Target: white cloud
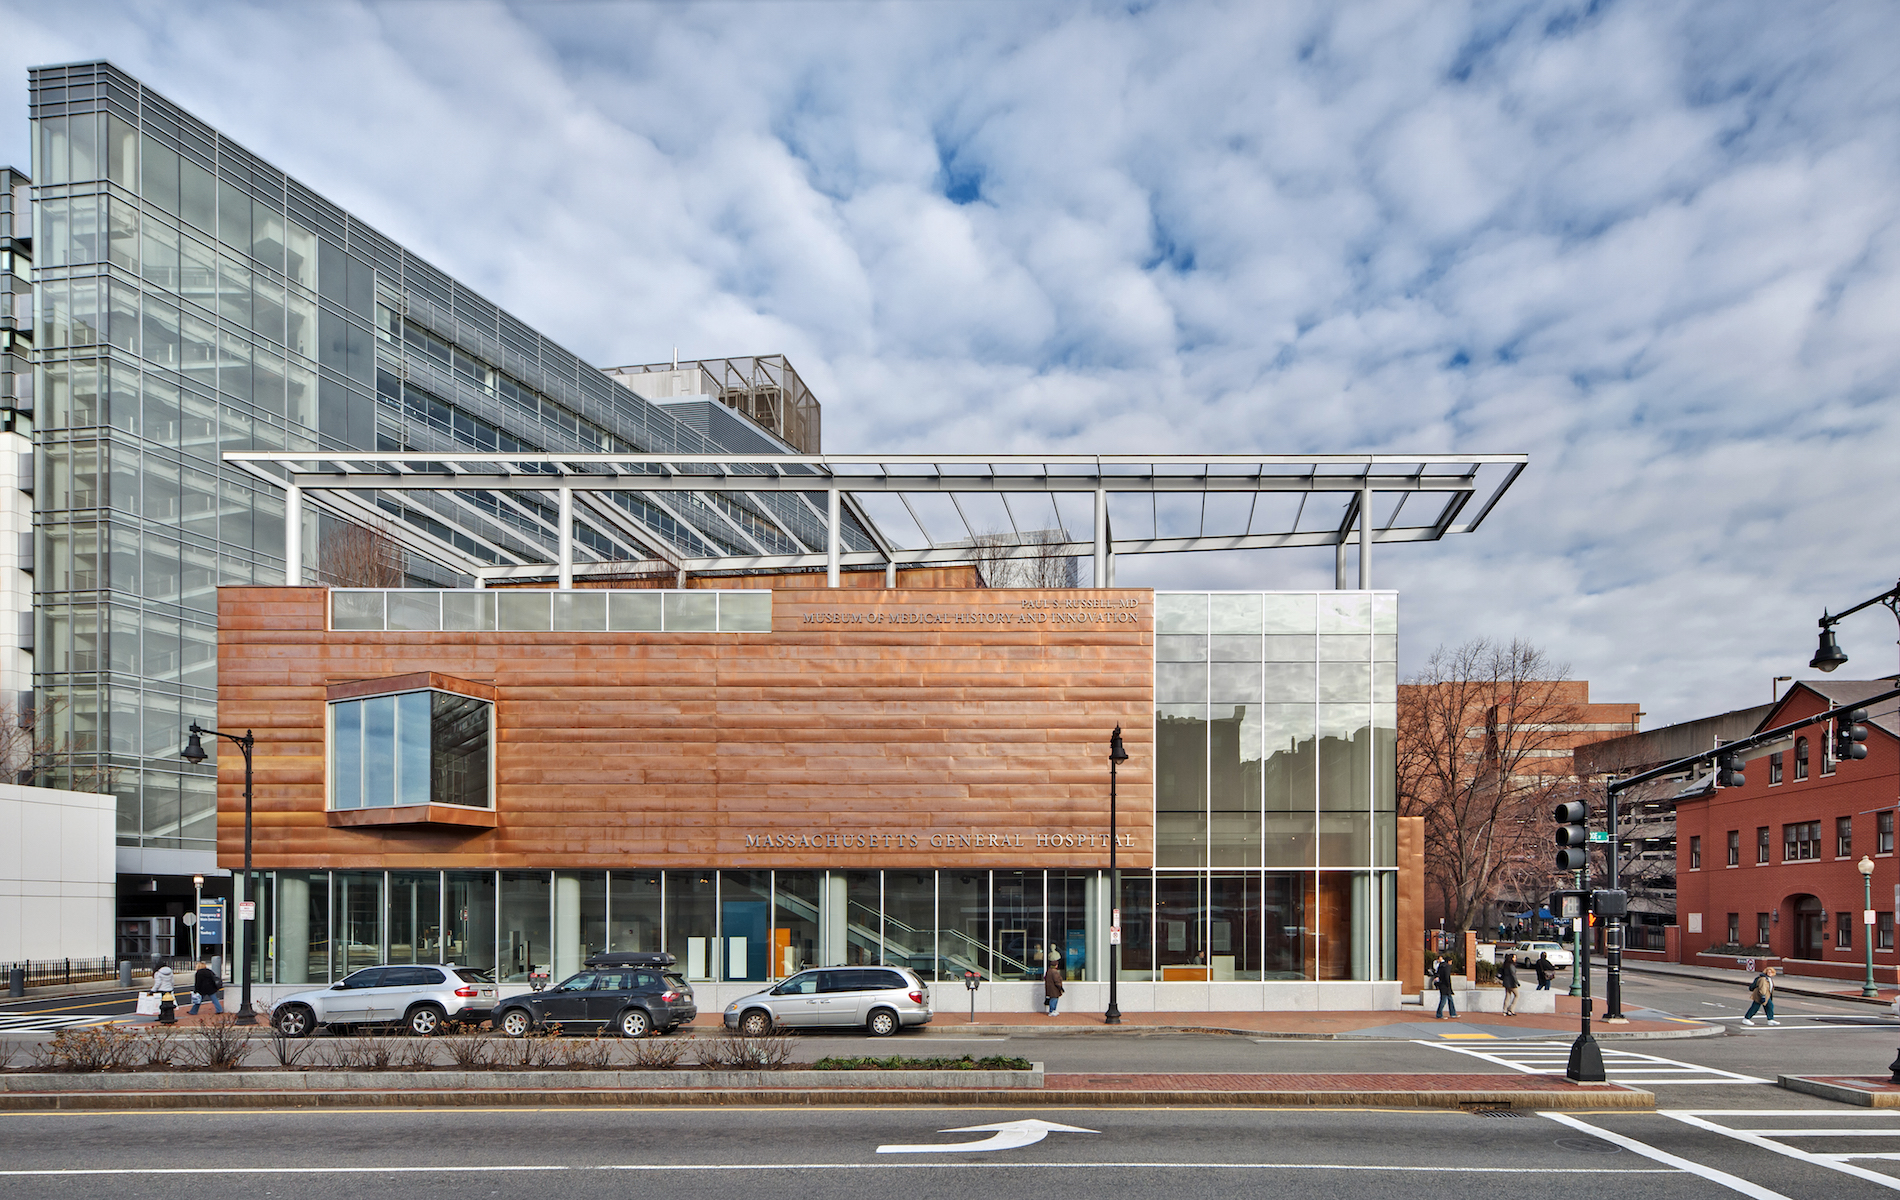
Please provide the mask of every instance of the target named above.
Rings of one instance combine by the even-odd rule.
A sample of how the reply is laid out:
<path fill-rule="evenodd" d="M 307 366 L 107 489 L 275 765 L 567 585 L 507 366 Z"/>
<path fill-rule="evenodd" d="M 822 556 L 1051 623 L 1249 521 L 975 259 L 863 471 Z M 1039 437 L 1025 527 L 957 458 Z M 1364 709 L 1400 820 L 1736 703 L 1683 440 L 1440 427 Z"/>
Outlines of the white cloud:
<path fill-rule="evenodd" d="M 1533 466 L 1476 536 L 1377 551 L 1374 582 L 1404 588 L 1407 660 L 1473 634 L 1528 635 L 1611 698 L 1643 701 L 1653 723 L 1756 702 L 1771 675 L 1802 672 L 1817 615 L 1883 589 L 1897 571 L 1893 473 L 1900 300 L 1900 81 L 1889 65 L 1900 17 L 1884 7 L 1374 4 L 957 5 L 40 5 L 0 0 L 0 77 L 15 79 L 11 115 L 0 106 L 0 157 L 25 159 L 24 68 L 105 56 L 598 364 L 782 350 L 820 392 L 828 447 L 839 450 L 1526 450 Z M 1324 586 L 1331 551 L 1123 563 L 1123 581 Z M 1843 628 L 1855 665 L 1892 666 L 1877 614 Z"/>

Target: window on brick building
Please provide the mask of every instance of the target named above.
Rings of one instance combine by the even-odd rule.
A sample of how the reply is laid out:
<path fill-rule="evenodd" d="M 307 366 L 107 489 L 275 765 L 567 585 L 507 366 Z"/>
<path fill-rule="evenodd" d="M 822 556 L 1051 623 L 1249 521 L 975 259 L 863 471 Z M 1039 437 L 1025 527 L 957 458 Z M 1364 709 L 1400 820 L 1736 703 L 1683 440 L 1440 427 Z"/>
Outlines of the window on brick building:
<path fill-rule="evenodd" d="M 1768 781 L 1771 786 L 1781 784 L 1783 780 L 1783 753 L 1778 751 L 1771 754 L 1769 758 L 1769 777 Z"/>
<path fill-rule="evenodd" d="M 1739 866 L 1739 830 L 1730 830 L 1727 836 L 1727 865 L 1731 867 Z"/>
<path fill-rule="evenodd" d="M 1727 940 L 1725 944 L 1740 945 L 1740 926 L 1738 913 L 1728 913 L 1727 918 Z"/>
<path fill-rule="evenodd" d="M 1770 860 L 1770 827 L 1758 827 L 1757 836 L 1757 864 L 1767 864 Z"/>
<path fill-rule="evenodd" d="M 1795 767 L 1794 776 L 1796 781 L 1806 780 L 1809 776 L 1808 768 L 1809 758 L 1808 740 L 1804 737 L 1795 739 Z"/>
<path fill-rule="evenodd" d="M 1848 912 L 1837 912 L 1836 917 L 1836 949 L 1852 950 L 1852 920 L 1853 914 Z"/>
<path fill-rule="evenodd" d="M 1837 843 L 1836 856 L 1840 858 L 1847 858 L 1852 856 L 1852 816 L 1843 816 L 1836 819 L 1836 837 Z"/>
<path fill-rule="evenodd" d="M 1756 946 L 1765 946 L 1770 945 L 1770 914 L 1765 912 L 1758 912 L 1757 919 Z"/>
<path fill-rule="evenodd" d="M 1690 870 L 1701 870 L 1701 839 L 1699 835 L 1690 837 Z"/>
<path fill-rule="evenodd" d="M 1819 858 L 1820 836 L 1820 821 L 1813 821 L 1784 825 L 1784 861 L 1812 860 Z"/>
<path fill-rule="evenodd" d="M 1894 947 L 1894 913 L 1889 911 L 1877 913 L 1876 936 L 1876 949 L 1891 951 Z"/>
<path fill-rule="evenodd" d="M 1884 855 L 1892 854 L 1894 849 L 1894 836 L 1895 814 L 1892 810 L 1877 813 L 1877 853 Z"/>

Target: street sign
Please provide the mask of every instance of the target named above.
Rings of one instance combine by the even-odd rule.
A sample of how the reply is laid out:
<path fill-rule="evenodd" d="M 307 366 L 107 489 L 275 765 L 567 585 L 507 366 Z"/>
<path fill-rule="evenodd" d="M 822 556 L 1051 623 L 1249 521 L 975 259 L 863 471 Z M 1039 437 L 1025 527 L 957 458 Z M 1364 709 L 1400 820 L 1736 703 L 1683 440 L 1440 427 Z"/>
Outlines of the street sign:
<path fill-rule="evenodd" d="M 206 944 L 220 944 L 224 943 L 225 901 L 221 899 L 213 899 L 200 901 L 198 916 L 200 923 L 200 940 Z"/>
<path fill-rule="evenodd" d="M 197 914 L 187 912 L 181 918 L 182 921 L 189 929 L 197 924 L 199 919 Z"/>
<path fill-rule="evenodd" d="M 255 920 L 255 902 L 249 901 L 244 901 L 239 906 L 239 917 L 241 921 L 251 921 Z"/>
<path fill-rule="evenodd" d="M 1122 932 L 1120 928 L 1116 926 L 1111 926 L 1109 932 L 1109 945 L 1118 945 L 1122 944 Z"/>
<path fill-rule="evenodd" d="M 1589 834 L 1589 841 L 1593 843 L 1607 843 L 1610 839 L 1607 831 L 1591 831 Z"/>

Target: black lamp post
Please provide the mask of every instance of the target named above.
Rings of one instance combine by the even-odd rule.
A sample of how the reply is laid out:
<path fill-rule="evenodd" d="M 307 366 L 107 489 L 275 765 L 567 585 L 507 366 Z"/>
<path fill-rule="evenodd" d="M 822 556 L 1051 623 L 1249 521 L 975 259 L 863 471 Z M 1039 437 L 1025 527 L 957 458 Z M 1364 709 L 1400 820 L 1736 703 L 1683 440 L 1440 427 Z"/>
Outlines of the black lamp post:
<path fill-rule="evenodd" d="M 1111 792 L 1110 829 L 1111 835 L 1110 858 L 1111 916 L 1109 958 L 1109 997 L 1104 1024 L 1120 1024 L 1122 1019 L 1118 1003 L 1118 982 L 1120 953 L 1119 882 L 1117 863 L 1118 832 L 1117 827 L 1117 768 L 1129 758 L 1122 741 L 1120 727 L 1118 723 L 1111 736 L 1109 759 L 1111 775 Z"/>
<path fill-rule="evenodd" d="M 1846 616 L 1876 604 L 1884 604 L 1900 620 L 1900 583 L 1892 589 L 1832 615 L 1825 613 L 1819 620 L 1820 631 L 1817 650 L 1809 665 L 1824 672 L 1832 672 L 1849 660 L 1839 644 L 1833 626 Z"/>
<path fill-rule="evenodd" d="M 242 918 L 242 903 L 253 903 L 251 889 L 253 774 L 252 755 L 255 738 L 250 730 L 240 736 L 213 729 L 203 729 L 194 722 L 189 727 L 189 737 L 180 757 L 195 765 L 204 763 L 207 756 L 200 739 L 204 733 L 224 738 L 238 746 L 243 753 L 245 764 L 245 786 L 244 862 L 240 892 L 241 900 L 234 924 L 237 931 L 241 988 L 241 1005 L 233 1020 L 235 1024 L 245 1026 L 256 1025 L 256 1015 L 252 1005 L 249 932 Z"/>

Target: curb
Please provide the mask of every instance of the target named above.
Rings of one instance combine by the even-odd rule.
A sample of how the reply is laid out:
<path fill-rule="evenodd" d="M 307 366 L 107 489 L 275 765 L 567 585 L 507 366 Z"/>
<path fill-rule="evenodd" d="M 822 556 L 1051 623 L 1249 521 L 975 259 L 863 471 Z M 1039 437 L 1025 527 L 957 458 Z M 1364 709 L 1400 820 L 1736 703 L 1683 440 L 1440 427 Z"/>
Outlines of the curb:
<path fill-rule="evenodd" d="M 167 1071 L 103 1074 L 12 1073 L 0 1076 L 0 1096 L 99 1093 L 126 1095 L 165 1093 L 187 1098 L 196 1093 L 244 1094 L 413 1093 L 469 1091 L 488 1093 L 529 1093 L 549 1095 L 596 1091 L 634 1093 L 655 1090 L 715 1090 L 737 1094 L 752 1090 L 833 1090 L 841 1084 L 856 1089 L 1041 1089 L 1044 1085 L 1043 1063 L 1034 1063 L 1029 1071 L 866 1070 L 862 1071 L 629 1070 L 621 1071 L 400 1072 L 247 1070 L 232 1072 L 189 1072 Z"/>
<path fill-rule="evenodd" d="M 1787 1090 L 1816 1096 L 1838 1102 L 1872 1108 L 1900 1108 L 1900 1091 L 1874 1091 L 1827 1081 L 1821 1078 L 1783 1075 L 1777 1077 L 1777 1085 Z M 1868 1077 L 1869 1084 L 1881 1085 L 1887 1082 L 1876 1077 Z"/>
<path fill-rule="evenodd" d="M 1835 1000 L 1873 1006 L 1892 1011 L 1894 1002 L 1886 999 L 1871 999 L 1857 995 L 1789 985 L 1790 976 L 1782 975 L 1776 977 L 1774 989 L 1777 993 Z M 1721 976 L 1696 973 L 1686 970 L 1657 970 L 1651 964 L 1637 965 L 1625 960 L 1621 968 L 1625 972 L 1637 971 L 1651 976 L 1676 978 L 1723 984 L 1737 984 L 1741 981 Z"/>
<path fill-rule="evenodd" d="M 1600 1090 L 1567 1092 L 1481 1091 L 1287 1091 L 1265 1092 L 1000 1089 L 925 1090 L 910 1088 L 866 1089 L 513 1089 L 438 1091 L 284 1091 L 120 1092 L 108 1091 L 20 1093 L 0 1094 L 0 1112 L 232 1109 L 554 1107 L 854 1107 L 922 1106 L 967 1108 L 1160 1106 L 1167 1107 L 1399 1108 L 1477 1110 L 1654 1110 L 1655 1094 L 1635 1089 L 1611 1087 Z"/>

